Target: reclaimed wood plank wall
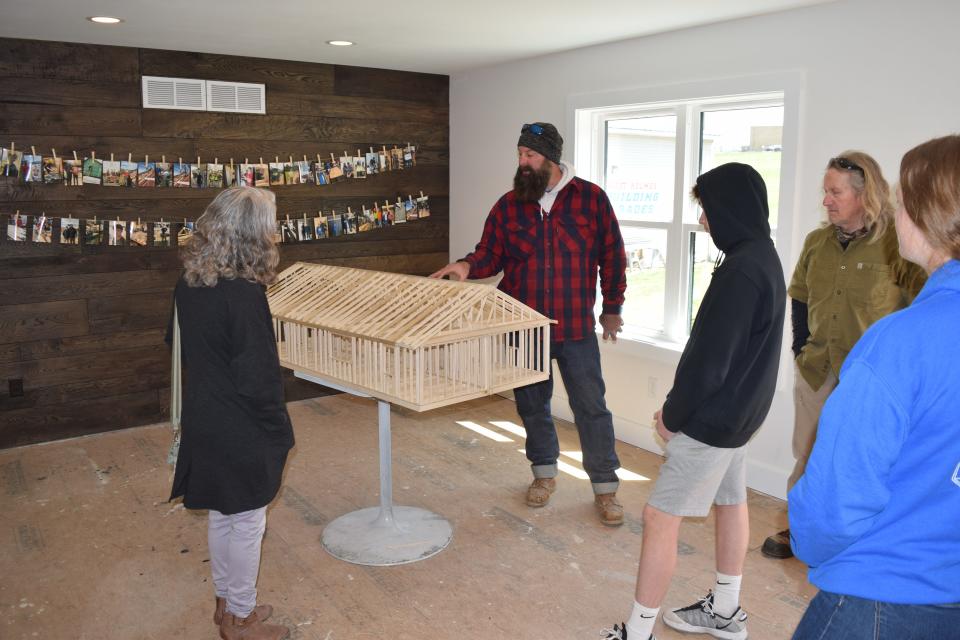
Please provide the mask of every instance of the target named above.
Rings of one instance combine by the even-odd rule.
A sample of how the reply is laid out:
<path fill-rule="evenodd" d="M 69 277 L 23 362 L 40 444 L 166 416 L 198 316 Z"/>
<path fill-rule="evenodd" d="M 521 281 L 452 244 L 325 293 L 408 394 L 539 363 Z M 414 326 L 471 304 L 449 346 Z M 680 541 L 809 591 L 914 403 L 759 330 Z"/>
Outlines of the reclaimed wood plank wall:
<path fill-rule="evenodd" d="M 0 38 L 0 145 L 50 154 L 111 156 L 191 161 L 253 161 L 335 155 L 409 143 L 417 146 L 417 167 L 325 186 L 303 185 L 275 187 L 279 218 L 335 209 L 340 212 L 423 192 L 430 196 L 431 218 L 360 234 L 281 246 L 281 268 L 299 260 L 424 275 L 446 263 L 448 254 L 448 85 L 447 76 L 321 64 L 196 53 Z M 155 221 L 197 218 L 217 192 L 213 189 L 134 188 L 35 186 L 0 177 L 0 448 L 164 421 L 168 418 L 169 353 L 162 340 L 180 264 L 176 249 L 19 243 L 6 239 L 7 217 L 14 213 L 63 217 Z M 266 85 L 266 116 L 141 109 L 141 75 L 262 83 Z M 11 396 L 10 381 L 22 380 L 23 396 Z M 323 394 L 319 388 L 302 386 L 294 394 Z"/>

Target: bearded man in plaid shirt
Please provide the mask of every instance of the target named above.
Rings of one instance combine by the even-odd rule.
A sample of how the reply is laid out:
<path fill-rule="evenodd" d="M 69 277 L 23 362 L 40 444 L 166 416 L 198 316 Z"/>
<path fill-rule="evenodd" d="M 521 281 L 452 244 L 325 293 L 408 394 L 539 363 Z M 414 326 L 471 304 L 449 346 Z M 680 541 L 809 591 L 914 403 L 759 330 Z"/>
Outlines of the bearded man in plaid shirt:
<path fill-rule="evenodd" d="M 606 407 L 594 313 L 598 273 L 603 301 L 600 319 L 604 340 L 615 340 L 622 327 L 621 311 L 626 287 L 624 243 L 611 203 L 601 187 L 576 177 L 572 165 L 561 161 L 563 139 L 553 124 L 539 122 L 523 125 L 518 143 L 518 165 L 513 189 L 499 199 L 488 214 L 480 242 L 472 253 L 434 273 L 432 277 L 448 276 L 457 280 L 485 278 L 504 272 L 497 288 L 558 322 L 551 327 L 550 358 L 555 359 L 570 401 L 583 452 L 583 466 L 592 483 L 598 514 L 603 525 L 617 526 L 623 523 L 623 508 L 616 498 L 619 462 L 616 452 L 612 416 Z M 546 505 L 556 488 L 559 443 L 551 412 L 553 376 L 549 380 L 515 389 L 516 407 L 526 430 L 526 454 L 531 463 L 534 480 L 527 490 L 526 503 L 533 508 Z"/>

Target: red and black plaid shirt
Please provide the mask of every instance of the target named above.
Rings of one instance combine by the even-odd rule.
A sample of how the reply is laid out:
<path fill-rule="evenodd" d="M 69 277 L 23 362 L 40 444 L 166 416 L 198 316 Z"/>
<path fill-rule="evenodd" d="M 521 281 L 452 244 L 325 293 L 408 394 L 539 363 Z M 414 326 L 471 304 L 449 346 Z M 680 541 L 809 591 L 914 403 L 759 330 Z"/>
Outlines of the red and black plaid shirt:
<path fill-rule="evenodd" d="M 621 314 L 626 286 L 624 242 L 613 209 L 605 192 L 593 183 L 574 177 L 558 194 L 550 212 L 541 214 L 539 202 L 519 202 L 512 190 L 501 197 L 491 210 L 486 220 L 482 237 L 475 250 L 462 259 L 471 265 L 470 278 L 483 278 L 504 272 L 499 289 L 559 323 L 551 327 L 551 340 L 556 341 L 583 339 L 595 330 L 594 308 L 599 270 L 604 313 Z"/>

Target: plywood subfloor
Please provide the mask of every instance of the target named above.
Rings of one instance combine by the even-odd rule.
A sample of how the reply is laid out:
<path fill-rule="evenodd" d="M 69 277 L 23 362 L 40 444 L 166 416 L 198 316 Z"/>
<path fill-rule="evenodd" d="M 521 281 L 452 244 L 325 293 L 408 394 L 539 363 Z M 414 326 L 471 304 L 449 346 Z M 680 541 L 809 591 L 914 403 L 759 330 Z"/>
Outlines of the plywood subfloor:
<path fill-rule="evenodd" d="M 442 514 L 452 522 L 455 534 L 449 547 L 427 561 L 378 569 L 349 564 L 327 555 L 319 541 L 324 525 L 341 514 L 379 504 L 376 403 L 340 394 L 289 404 L 297 439 L 281 493 L 270 508 L 260 579 L 260 601 L 275 605 L 275 618 L 291 626 L 293 639 L 457 639 L 596 639 L 600 628 L 629 615 L 642 532 L 641 512 L 653 484 L 648 480 L 622 481 L 620 496 L 628 514 L 624 527 L 604 528 L 594 516 L 589 482 L 562 472 L 557 492 L 548 506 L 534 511 L 522 501 L 529 474 L 521 437 L 492 424 L 495 420 L 519 424 L 513 403 L 495 396 L 423 414 L 393 411 L 394 503 L 420 507 Z M 0 577 L 0 637 L 7 639 L 122 639 L 215 638 L 204 515 L 167 502 L 171 473 L 164 461 L 170 433 L 165 424 L 53 443 L 0 451 Z M 771 561 L 758 552 L 764 538 L 786 524 L 783 502 L 751 492 L 751 536 L 742 603 L 749 615 L 751 639 L 787 639 L 815 590 L 806 582 L 804 566 L 795 560 Z M 713 518 L 686 520 L 681 530 L 679 565 L 666 605 L 690 604 L 713 583 Z M 655 479 L 660 457 L 618 442 L 622 466 L 635 474 Z M 560 422 L 561 447 L 566 453 L 579 451 L 574 427 Z M 457 423 L 472 422 L 511 440 L 498 442 Z M 683 636 L 658 624 L 657 638 L 667 640 Z M 574 455 L 564 461 L 579 469 Z"/>

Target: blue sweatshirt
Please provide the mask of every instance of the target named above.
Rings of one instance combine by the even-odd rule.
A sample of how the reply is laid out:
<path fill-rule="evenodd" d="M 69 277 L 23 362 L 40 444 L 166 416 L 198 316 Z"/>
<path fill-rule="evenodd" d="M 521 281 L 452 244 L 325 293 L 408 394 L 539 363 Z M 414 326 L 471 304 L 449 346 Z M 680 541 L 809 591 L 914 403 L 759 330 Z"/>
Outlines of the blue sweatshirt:
<path fill-rule="evenodd" d="M 854 346 L 841 371 L 839 383 L 821 413 L 816 442 L 804 474 L 788 496 L 793 553 L 810 567 L 809 581 L 824 591 L 899 604 L 943 604 L 960 602 L 960 262 L 952 260 L 933 273 L 912 305 L 875 323 Z"/>

